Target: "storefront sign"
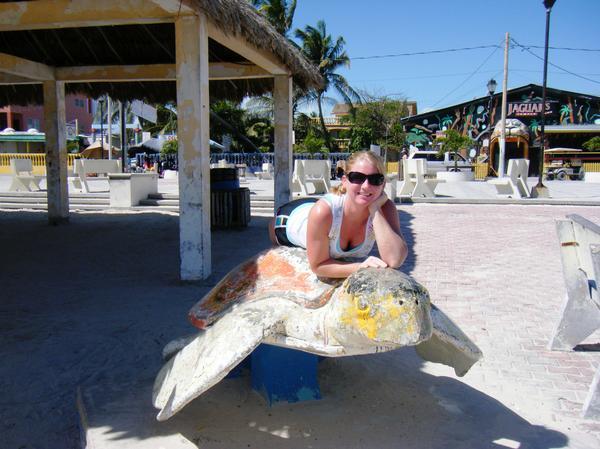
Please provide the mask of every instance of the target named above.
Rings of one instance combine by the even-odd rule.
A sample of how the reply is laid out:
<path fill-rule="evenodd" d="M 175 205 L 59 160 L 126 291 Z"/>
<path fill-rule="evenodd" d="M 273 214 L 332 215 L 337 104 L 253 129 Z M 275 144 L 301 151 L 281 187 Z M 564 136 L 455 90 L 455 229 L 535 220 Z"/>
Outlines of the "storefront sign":
<path fill-rule="evenodd" d="M 514 117 L 528 117 L 539 116 L 541 111 L 542 106 L 542 102 L 515 102 L 508 104 L 508 111 L 507 115 Z M 545 115 L 551 115 L 554 113 L 553 106 L 554 103 L 547 101 L 546 106 Z"/>

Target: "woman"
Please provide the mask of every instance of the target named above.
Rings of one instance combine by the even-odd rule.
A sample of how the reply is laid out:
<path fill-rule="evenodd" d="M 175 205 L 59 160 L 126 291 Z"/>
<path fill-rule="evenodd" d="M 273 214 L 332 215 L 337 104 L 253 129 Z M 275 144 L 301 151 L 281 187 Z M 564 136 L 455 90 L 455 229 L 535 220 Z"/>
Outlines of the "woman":
<path fill-rule="evenodd" d="M 388 199 L 384 192 L 385 180 L 385 167 L 381 158 L 370 151 L 354 153 L 347 161 L 347 172 L 342 178 L 341 187 L 336 194 L 328 194 L 319 200 L 306 198 L 294 201 L 279 208 L 270 230 L 271 239 L 279 245 L 306 247 L 309 263 L 316 276 L 334 278 L 344 278 L 361 268 L 366 267 L 382 268 L 387 267 L 398 268 L 404 261 L 407 254 L 407 246 L 401 235 L 398 214 L 393 202 Z M 376 241 L 380 257 L 368 256 Z"/>

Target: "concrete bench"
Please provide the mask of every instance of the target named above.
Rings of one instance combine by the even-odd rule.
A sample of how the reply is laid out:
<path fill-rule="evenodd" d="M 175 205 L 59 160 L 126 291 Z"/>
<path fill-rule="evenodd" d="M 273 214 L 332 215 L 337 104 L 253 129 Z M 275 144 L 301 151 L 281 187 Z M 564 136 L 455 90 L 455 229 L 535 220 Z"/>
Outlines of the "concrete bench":
<path fill-rule="evenodd" d="M 69 178 L 71 181 L 73 187 L 87 193 L 91 192 L 89 186 L 89 182 L 96 181 L 102 181 L 107 182 L 109 179 L 107 174 L 116 173 L 121 173 L 121 167 L 120 160 L 108 160 L 86 159 L 76 159 L 74 163 L 74 176 Z M 90 174 L 94 174 L 96 176 L 90 176 Z"/>
<path fill-rule="evenodd" d="M 414 159 L 402 159 L 403 166 L 404 180 L 399 193 L 400 196 L 421 197 L 435 197 L 435 189 L 438 183 L 446 181 L 426 177 L 427 169 L 427 160 L 420 158 Z"/>
<path fill-rule="evenodd" d="M 567 293 L 561 316 L 549 343 L 549 349 L 570 351 L 586 338 L 600 328 L 600 294 L 599 290 L 600 274 L 600 227 L 578 215 L 567 215 L 567 220 L 557 220 L 557 231 L 559 239 L 563 272 Z M 586 402 L 584 403 L 583 416 L 587 418 L 600 419 L 600 367 L 591 385 Z"/>
<path fill-rule="evenodd" d="M 312 184 L 313 190 L 311 193 L 318 194 L 328 193 L 331 189 L 330 183 L 331 169 L 331 164 L 329 160 L 295 160 L 292 183 L 292 193 L 299 194 L 305 196 L 309 195 L 308 184 Z"/>
<path fill-rule="evenodd" d="M 398 173 L 387 173 L 386 176 L 386 182 L 385 191 L 389 199 L 395 202 L 397 195 L 397 189 Z"/>
<path fill-rule="evenodd" d="M 40 185 L 41 182 L 44 178 L 44 176 L 39 176 L 33 175 L 33 164 L 31 159 L 10 159 L 10 167 L 12 178 L 8 191 L 26 191 L 41 190 Z"/>
<path fill-rule="evenodd" d="M 117 208 L 127 208 L 139 205 L 140 201 L 148 198 L 149 195 L 158 193 L 158 174 L 153 172 L 146 173 L 108 173 L 110 196 L 110 206 Z"/>
<path fill-rule="evenodd" d="M 267 180 L 273 179 L 273 170 L 274 172 L 273 165 L 270 163 L 263 163 L 261 168 L 263 169 L 261 171 L 257 171 L 254 173 L 257 178 L 262 180 L 263 179 L 269 179 Z"/>
<path fill-rule="evenodd" d="M 507 177 L 503 177 L 486 181 L 496 187 L 497 195 L 510 198 L 517 198 L 530 197 L 531 193 L 527 184 L 527 180 L 529 168 L 529 159 L 509 159 L 508 164 Z"/>

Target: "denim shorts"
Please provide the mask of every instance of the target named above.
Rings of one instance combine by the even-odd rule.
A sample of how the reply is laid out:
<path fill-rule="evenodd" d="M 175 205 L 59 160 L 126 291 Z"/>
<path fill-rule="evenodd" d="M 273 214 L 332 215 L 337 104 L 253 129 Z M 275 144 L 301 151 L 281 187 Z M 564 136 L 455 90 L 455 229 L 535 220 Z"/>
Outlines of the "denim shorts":
<path fill-rule="evenodd" d="M 289 217 L 296 208 L 307 203 L 314 203 L 318 201 L 318 198 L 300 198 L 287 203 L 279 207 L 275 216 L 274 230 L 278 245 L 294 247 L 297 246 L 290 242 L 287 236 L 286 227 L 287 221 Z"/>

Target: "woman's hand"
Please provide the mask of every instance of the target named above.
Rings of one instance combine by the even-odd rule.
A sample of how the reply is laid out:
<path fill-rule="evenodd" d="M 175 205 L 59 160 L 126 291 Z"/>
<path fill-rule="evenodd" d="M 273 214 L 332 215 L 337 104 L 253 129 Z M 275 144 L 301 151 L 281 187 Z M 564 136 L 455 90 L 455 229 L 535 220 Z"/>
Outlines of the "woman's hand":
<path fill-rule="evenodd" d="M 388 267 L 388 264 L 386 263 L 381 259 L 377 257 L 373 256 L 369 256 L 367 259 L 359 264 L 359 268 L 365 268 L 369 267 L 376 268 L 384 268 Z"/>
<path fill-rule="evenodd" d="M 371 204 L 369 206 L 369 211 L 372 216 L 377 210 L 378 210 L 388 201 L 388 197 L 384 191 L 382 191 L 381 195 Z"/>

